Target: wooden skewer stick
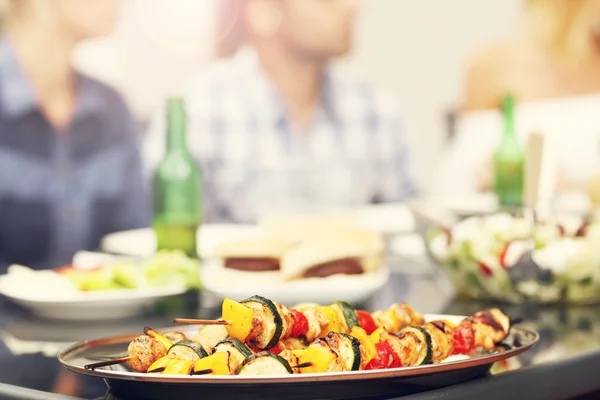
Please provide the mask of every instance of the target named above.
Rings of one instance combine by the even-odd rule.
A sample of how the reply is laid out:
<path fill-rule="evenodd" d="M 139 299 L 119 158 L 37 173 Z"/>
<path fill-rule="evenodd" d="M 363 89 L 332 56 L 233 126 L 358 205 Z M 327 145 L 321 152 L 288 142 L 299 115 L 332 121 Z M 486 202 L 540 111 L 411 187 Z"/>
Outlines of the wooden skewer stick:
<path fill-rule="evenodd" d="M 203 375 L 212 373 L 214 371 L 211 369 L 203 369 L 205 370 L 194 371 L 189 374 L 191 375 Z"/>
<path fill-rule="evenodd" d="M 214 320 L 197 319 L 179 318 L 175 318 L 174 317 L 173 322 L 178 324 L 199 325 L 230 325 L 230 321 L 220 319 Z"/>
<path fill-rule="evenodd" d="M 89 364 L 88 364 L 83 367 L 87 370 L 91 370 L 102 367 L 119 364 L 124 363 L 130 360 L 135 357 L 126 356 L 128 357 L 123 357 L 105 361 Z"/>
<path fill-rule="evenodd" d="M 127 357 L 127 355 L 123 355 L 103 356 L 97 356 L 90 355 L 86 356 L 86 359 L 96 361 L 104 361 L 113 360 L 117 358 Z"/>
<path fill-rule="evenodd" d="M 302 363 L 295 366 L 292 366 L 292 368 L 300 369 L 303 368 L 311 367 L 313 365 L 312 362 L 304 362 L 306 363 Z"/>

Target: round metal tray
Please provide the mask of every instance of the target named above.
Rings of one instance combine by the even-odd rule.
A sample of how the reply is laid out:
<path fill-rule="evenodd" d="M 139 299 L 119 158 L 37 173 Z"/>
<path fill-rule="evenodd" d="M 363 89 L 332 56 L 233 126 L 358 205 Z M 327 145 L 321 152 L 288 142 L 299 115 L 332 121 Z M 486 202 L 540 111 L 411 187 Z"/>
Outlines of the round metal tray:
<path fill-rule="evenodd" d="M 413 367 L 405 367 L 393 369 L 316 374 L 304 374 L 277 376 L 188 376 L 149 374 L 132 372 L 127 363 L 93 370 L 85 370 L 85 365 L 98 360 L 124 356 L 130 341 L 141 333 L 81 342 L 66 349 L 57 358 L 69 370 L 77 373 L 104 378 L 113 394 L 129 399 L 156 400 L 214 398 L 221 400 L 236 399 L 295 399 L 301 400 L 331 399 L 367 399 L 386 398 L 419 392 L 462 382 L 486 375 L 494 362 L 501 361 L 525 352 L 539 340 L 539 336 L 535 331 L 515 325 L 506 340 L 493 351 L 463 360 Z M 197 328 L 179 326 L 174 329 L 192 336 Z M 453 320 L 461 320 L 459 316 L 435 316 Z"/>

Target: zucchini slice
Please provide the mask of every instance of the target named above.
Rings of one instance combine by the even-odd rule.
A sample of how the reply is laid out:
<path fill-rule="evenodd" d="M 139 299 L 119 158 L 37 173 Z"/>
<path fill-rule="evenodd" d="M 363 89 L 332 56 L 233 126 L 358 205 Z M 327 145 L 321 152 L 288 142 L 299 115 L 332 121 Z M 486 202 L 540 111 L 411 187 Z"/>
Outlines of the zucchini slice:
<path fill-rule="evenodd" d="M 170 347 L 168 351 L 168 355 L 172 355 L 175 359 L 188 360 L 194 362 L 201 358 L 208 356 L 207 352 L 205 350 L 200 343 L 194 342 L 187 340 L 183 340 L 174 344 Z"/>
<path fill-rule="evenodd" d="M 228 352 L 230 356 L 230 362 L 232 365 L 232 370 L 235 371 L 243 362 L 248 356 L 253 355 L 249 348 L 236 338 L 226 338 L 217 344 L 214 348 L 214 354 L 221 352 Z"/>
<path fill-rule="evenodd" d="M 400 336 L 407 334 L 411 334 L 415 336 L 419 344 L 420 348 L 416 349 L 418 353 L 418 357 L 415 365 L 424 365 L 432 363 L 433 352 L 432 341 L 430 334 L 423 328 L 419 327 L 408 326 L 400 330 L 399 335 Z"/>
<path fill-rule="evenodd" d="M 452 330 L 448 328 L 445 324 L 434 321 L 434 322 L 425 324 L 422 328 L 425 331 L 430 334 L 432 346 L 432 363 L 439 363 L 451 355 L 454 341 Z"/>
<path fill-rule="evenodd" d="M 257 295 L 249 298 L 241 302 L 244 305 L 256 311 L 256 314 L 259 315 L 260 323 L 260 329 L 258 335 L 250 340 L 251 345 L 262 350 L 268 350 L 275 346 L 280 340 L 283 330 L 283 321 L 276 306 L 272 301 Z"/>
<path fill-rule="evenodd" d="M 344 319 L 348 327 L 348 332 L 352 330 L 354 327 L 359 326 L 358 320 L 354 308 L 350 304 L 344 301 L 337 301 L 335 304 L 341 309 Z"/>
<path fill-rule="evenodd" d="M 343 360 L 345 371 L 354 371 L 359 370 L 361 358 L 360 347 L 360 341 L 357 339 L 345 333 L 330 332 L 325 339 L 330 348 L 335 351 L 338 356 Z"/>
<path fill-rule="evenodd" d="M 214 346 L 214 352 L 225 351 L 234 351 L 241 354 L 245 358 L 253 354 L 251 350 L 244 344 L 240 340 L 233 338 L 225 338 Z"/>
<path fill-rule="evenodd" d="M 287 361 L 283 358 L 267 351 L 266 351 L 248 356 L 237 370 L 237 375 L 280 375 L 293 374 L 293 370 Z"/>

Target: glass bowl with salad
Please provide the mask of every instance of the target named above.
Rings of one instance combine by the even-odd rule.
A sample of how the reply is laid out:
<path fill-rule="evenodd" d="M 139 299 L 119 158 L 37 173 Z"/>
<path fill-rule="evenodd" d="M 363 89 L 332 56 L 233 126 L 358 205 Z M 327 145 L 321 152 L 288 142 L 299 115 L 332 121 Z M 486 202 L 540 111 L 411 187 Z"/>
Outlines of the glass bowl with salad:
<path fill-rule="evenodd" d="M 534 224 L 521 216 L 504 213 L 466 218 L 449 227 L 436 227 L 427 232 L 426 243 L 428 253 L 447 274 L 459 297 L 471 299 L 494 300 L 517 304 L 529 301 L 540 303 L 567 303 L 586 304 L 600 302 L 600 220 L 588 219 L 575 215 L 559 215 Z M 525 268 L 534 269 L 541 274 L 523 276 L 521 272 Z"/>

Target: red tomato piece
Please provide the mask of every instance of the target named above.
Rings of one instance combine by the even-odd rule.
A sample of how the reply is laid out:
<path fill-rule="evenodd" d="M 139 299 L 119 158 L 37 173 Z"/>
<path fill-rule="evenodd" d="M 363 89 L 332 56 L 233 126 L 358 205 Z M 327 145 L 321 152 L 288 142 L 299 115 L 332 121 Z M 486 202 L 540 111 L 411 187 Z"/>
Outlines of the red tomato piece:
<path fill-rule="evenodd" d="M 398 368 L 402 367 L 402 362 L 398 354 L 396 353 L 390 348 L 391 350 L 391 359 L 390 364 L 388 368 Z"/>
<path fill-rule="evenodd" d="M 383 369 L 401 367 L 402 365 L 399 356 L 395 354 L 391 346 L 386 342 L 380 342 L 375 345 L 378 355 L 365 366 L 365 369 L 369 370 L 376 369 Z"/>
<path fill-rule="evenodd" d="M 383 369 L 387 368 L 387 365 L 383 363 L 385 362 L 378 357 L 373 359 L 365 366 L 365 370 L 374 370 Z"/>
<path fill-rule="evenodd" d="M 454 347 L 453 354 L 467 354 L 473 349 L 475 344 L 474 335 L 473 329 L 469 326 L 460 325 L 454 329 Z"/>
<path fill-rule="evenodd" d="M 377 327 L 373 318 L 369 312 L 361 310 L 356 310 L 355 314 L 356 313 L 360 327 L 364 329 L 368 335 L 369 335 L 374 332 L 377 328 Z"/>
<path fill-rule="evenodd" d="M 290 310 L 293 314 L 294 318 L 294 323 L 290 335 L 295 338 L 302 337 L 306 335 L 309 329 L 308 322 L 307 318 L 300 311 L 296 310 Z"/>

